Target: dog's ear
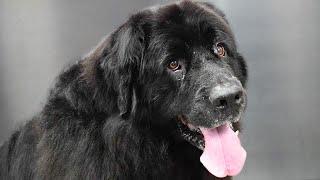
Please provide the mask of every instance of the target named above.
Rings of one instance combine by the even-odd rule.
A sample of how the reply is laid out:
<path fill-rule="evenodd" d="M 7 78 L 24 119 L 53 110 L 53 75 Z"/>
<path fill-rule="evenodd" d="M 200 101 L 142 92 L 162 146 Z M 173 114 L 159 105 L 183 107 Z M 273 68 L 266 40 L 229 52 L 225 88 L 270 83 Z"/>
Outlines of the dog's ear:
<path fill-rule="evenodd" d="M 120 114 L 125 120 L 131 113 L 134 109 L 135 105 L 135 95 L 134 91 L 137 78 L 139 74 L 139 69 L 142 64 L 142 62 L 147 44 L 148 21 L 146 19 L 147 14 L 137 14 L 132 16 L 129 20 L 111 35 L 110 41 L 111 45 L 105 59 L 104 60 L 101 65 L 106 71 L 106 75 L 112 78 L 114 82 L 113 86 L 118 93 L 117 99 L 117 103 Z"/>

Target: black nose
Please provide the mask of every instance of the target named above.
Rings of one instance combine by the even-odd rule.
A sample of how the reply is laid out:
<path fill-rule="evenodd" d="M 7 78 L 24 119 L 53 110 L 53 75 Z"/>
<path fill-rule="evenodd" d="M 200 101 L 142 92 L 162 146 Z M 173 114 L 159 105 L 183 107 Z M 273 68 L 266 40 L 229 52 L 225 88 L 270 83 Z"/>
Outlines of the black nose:
<path fill-rule="evenodd" d="M 215 109 L 220 110 L 224 110 L 228 109 L 233 111 L 234 110 L 238 109 L 244 101 L 243 99 L 244 93 L 241 87 L 236 85 L 234 85 L 222 86 L 221 85 L 214 87 L 211 91 L 210 96 L 209 98 Z"/>

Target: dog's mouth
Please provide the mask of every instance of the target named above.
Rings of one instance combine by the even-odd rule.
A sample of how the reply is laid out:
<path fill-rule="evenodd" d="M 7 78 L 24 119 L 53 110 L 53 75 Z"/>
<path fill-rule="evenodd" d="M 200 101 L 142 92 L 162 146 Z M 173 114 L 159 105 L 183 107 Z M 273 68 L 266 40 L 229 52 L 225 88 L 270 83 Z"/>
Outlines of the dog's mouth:
<path fill-rule="evenodd" d="M 238 174 L 241 170 L 244 164 L 246 157 L 246 152 L 241 145 L 240 141 L 238 137 L 239 130 L 236 129 L 231 121 L 224 121 L 220 123 L 216 123 L 213 127 L 208 128 L 202 127 L 197 127 L 191 124 L 185 116 L 178 116 L 178 128 L 182 137 L 191 144 L 199 149 L 204 150 L 200 158 L 201 162 L 208 171 L 215 176 L 220 178 L 228 176 L 234 176 Z"/>
<path fill-rule="evenodd" d="M 185 140 L 194 146 L 201 150 L 204 150 L 205 144 L 204 137 L 200 129 L 200 127 L 197 127 L 188 122 L 188 120 L 184 115 L 180 115 L 176 118 L 178 118 L 178 124 L 177 122 L 179 132 L 183 138 Z M 235 123 L 236 123 L 240 120 L 238 119 L 233 123 L 229 121 L 227 121 L 220 123 L 219 123 L 214 127 L 216 128 L 221 127 L 219 126 L 225 125 L 231 128 L 235 133 L 238 137 L 239 131 L 238 127 Z"/>

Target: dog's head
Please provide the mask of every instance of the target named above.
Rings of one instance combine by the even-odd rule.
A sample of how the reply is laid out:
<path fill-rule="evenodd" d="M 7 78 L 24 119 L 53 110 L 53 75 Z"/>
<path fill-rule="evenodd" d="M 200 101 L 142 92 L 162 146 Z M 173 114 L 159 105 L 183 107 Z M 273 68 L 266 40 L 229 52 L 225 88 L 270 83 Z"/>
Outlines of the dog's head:
<path fill-rule="evenodd" d="M 100 61 L 99 68 L 103 69 L 104 74 L 114 81 L 106 83 L 114 83 L 114 90 L 119 112 L 124 119 L 133 119 L 138 123 L 147 124 L 152 127 L 170 127 L 175 124 L 182 137 L 201 150 L 205 147 L 203 129 L 212 129 L 227 124 L 237 130 L 236 124 L 242 115 L 246 105 L 246 93 L 245 89 L 247 74 L 245 62 L 237 50 L 233 34 L 223 13 L 211 4 L 201 2 L 181 1 L 181 2 L 144 10 L 130 17 L 128 21 L 117 30 L 110 35 L 100 53 L 104 58 Z"/>

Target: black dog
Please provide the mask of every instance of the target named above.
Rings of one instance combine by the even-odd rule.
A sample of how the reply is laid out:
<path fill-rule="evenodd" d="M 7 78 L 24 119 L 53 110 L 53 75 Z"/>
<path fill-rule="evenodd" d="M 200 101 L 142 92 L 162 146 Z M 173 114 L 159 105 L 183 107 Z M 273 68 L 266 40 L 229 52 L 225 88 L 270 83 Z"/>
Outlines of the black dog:
<path fill-rule="evenodd" d="M 39 179 L 43 180 L 60 179 L 106 179 L 110 180 L 151 179 L 215 179 L 214 176 L 228 179 L 240 171 L 246 155 L 233 131 L 239 130 L 238 122 L 242 115 L 246 105 L 245 87 L 247 74 L 245 61 L 237 51 L 234 38 L 224 14 L 212 5 L 203 2 L 182 1 L 155 8 L 146 9 L 132 16 L 129 20 L 110 35 L 87 56 L 63 72 L 58 78 L 55 86 L 51 91 L 43 110 L 13 135 L 0 149 L 0 179 Z"/>

